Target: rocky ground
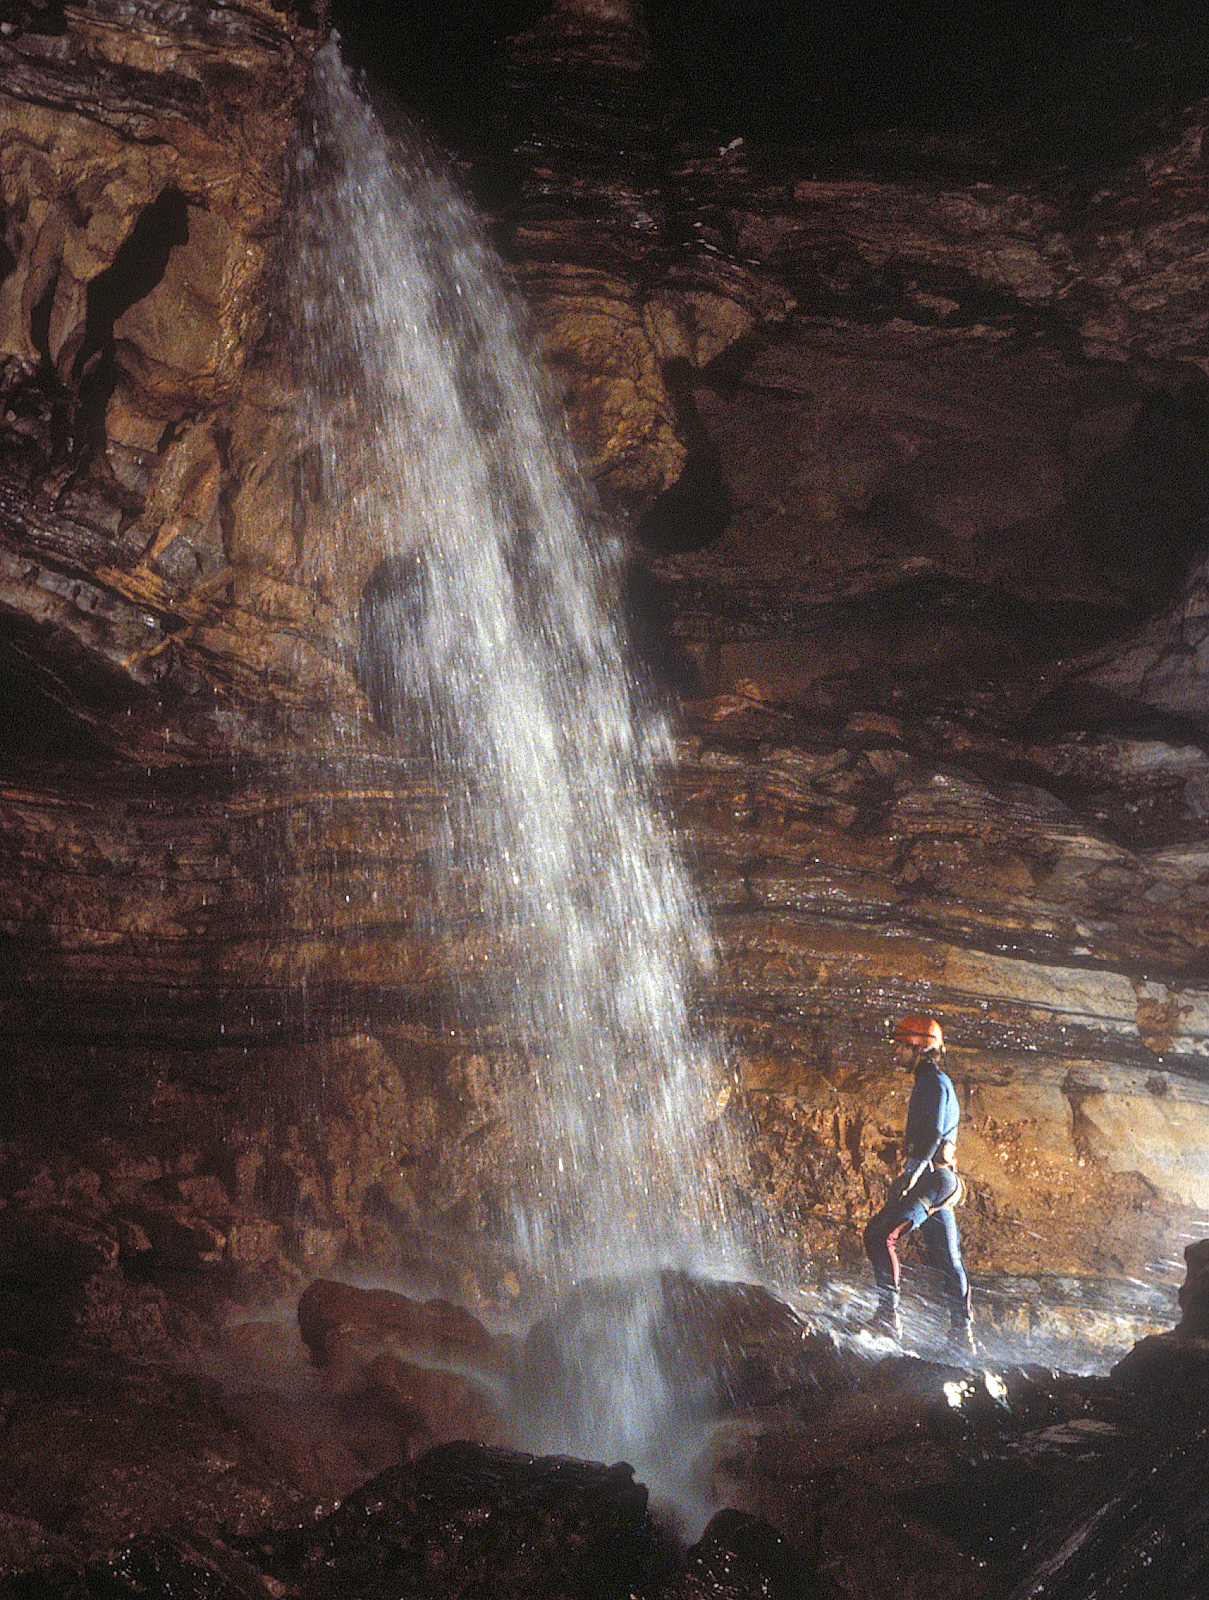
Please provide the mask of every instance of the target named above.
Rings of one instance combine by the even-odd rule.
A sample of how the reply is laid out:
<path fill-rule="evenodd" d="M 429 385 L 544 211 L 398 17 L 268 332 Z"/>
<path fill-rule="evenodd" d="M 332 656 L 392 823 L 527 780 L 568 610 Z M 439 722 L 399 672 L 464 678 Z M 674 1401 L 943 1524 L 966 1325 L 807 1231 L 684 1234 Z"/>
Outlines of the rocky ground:
<path fill-rule="evenodd" d="M 884 1592 L 1073 1596 L 1203 1593 L 1205 1578 L 1204 1244 L 1192 1251 L 1179 1328 L 1144 1341 L 1106 1377 L 1076 1377 L 1044 1365 L 899 1354 L 882 1341 L 839 1340 L 758 1289 L 666 1274 L 654 1305 L 653 1340 L 675 1395 L 669 1459 L 678 1493 L 636 1481 L 633 1466 L 529 1454 L 541 1407 L 580 1403 L 575 1370 L 562 1363 L 571 1324 L 625 1301 L 627 1292 L 579 1295 L 519 1338 L 497 1334 L 454 1303 L 316 1280 L 280 1319 L 231 1321 L 222 1333 L 147 1292 L 138 1354 L 82 1349 L 78 1340 L 7 1358 L 3 1527 L 6 1594 L 37 1597 L 382 1594 L 576 1596 L 868 1596 Z"/>

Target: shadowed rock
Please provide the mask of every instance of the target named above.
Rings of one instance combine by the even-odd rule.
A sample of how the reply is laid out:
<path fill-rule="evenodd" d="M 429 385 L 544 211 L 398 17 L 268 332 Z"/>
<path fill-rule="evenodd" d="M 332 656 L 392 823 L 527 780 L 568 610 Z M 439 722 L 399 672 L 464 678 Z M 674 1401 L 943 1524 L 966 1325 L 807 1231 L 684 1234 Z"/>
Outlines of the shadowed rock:
<path fill-rule="evenodd" d="M 258 1562 L 278 1580 L 309 1596 L 329 1586 L 334 1563 L 352 1591 L 368 1600 L 409 1593 L 419 1596 L 547 1597 L 572 1596 L 601 1600 L 649 1591 L 670 1565 L 668 1544 L 648 1518 L 646 1489 L 633 1481 L 631 1468 L 540 1458 L 477 1445 L 449 1444 L 432 1450 L 411 1465 L 380 1476 L 315 1527 L 271 1539 L 258 1550 Z"/>
<path fill-rule="evenodd" d="M 422 1303 L 387 1289 L 369 1290 L 329 1280 L 317 1280 L 308 1287 L 298 1303 L 298 1323 L 304 1341 L 317 1365 L 325 1367 L 347 1363 L 350 1350 L 386 1346 L 451 1362 L 462 1361 L 498 1372 L 503 1364 L 500 1348 L 480 1322 L 469 1311 L 446 1300 L 434 1299 Z"/>
<path fill-rule="evenodd" d="M 1111 1370 L 1115 1379 L 1145 1392 L 1158 1411 L 1205 1419 L 1209 1406 L 1209 1251 L 1209 1240 L 1202 1240 L 1185 1247 L 1186 1277 L 1177 1297 L 1182 1315 L 1174 1330 L 1145 1337 Z"/>

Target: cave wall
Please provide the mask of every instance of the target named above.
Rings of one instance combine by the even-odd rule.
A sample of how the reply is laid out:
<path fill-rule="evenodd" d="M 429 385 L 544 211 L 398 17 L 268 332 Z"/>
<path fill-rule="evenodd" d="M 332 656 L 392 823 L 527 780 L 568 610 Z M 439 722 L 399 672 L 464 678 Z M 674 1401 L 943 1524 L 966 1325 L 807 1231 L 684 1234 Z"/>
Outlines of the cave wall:
<path fill-rule="evenodd" d="M 289 141 L 298 124 L 309 61 L 325 35 L 316 13 L 255 3 L 232 8 L 105 5 L 31 12 L 1 39 L 5 120 L 2 160 L 4 250 L 0 300 L 6 417 L 4 433 L 6 666 L 27 681 L 41 714 L 24 713 L 36 734 L 45 722 L 73 751 L 83 738 L 118 756 L 186 758 L 264 741 L 290 717 L 321 701 L 338 718 L 352 692 L 332 596 L 300 569 L 291 499 L 298 444 L 279 343 L 270 330 Z"/>
<path fill-rule="evenodd" d="M 1178 1275 L 1181 1242 L 1204 1228 L 1209 996 L 1206 986 L 1205 512 L 1206 508 L 1204 101 L 1182 105 L 1090 178 L 972 141 L 851 157 L 672 139 L 647 36 L 629 8 L 565 5 L 511 38 L 498 62 L 495 145 L 462 162 L 537 324 L 593 484 L 630 548 L 626 595 L 652 698 L 669 708 L 683 760 L 660 781 L 718 935 L 718 967 L 699 1001 L 727 1038 L 736 1078 L 728 1105 L 753 1154 L 735 1182 L 789 1243 L 794 1269 L 857 1258 L 860 1223 L 893 1172 L 905 1086 L 888 1068 L 884 1025 L 902 1005 L 942 1015 L 965 1110 L 969 1257 L 976 1271 Z M 0 38 L 4 241 L 0 640 L 7 682 L 2 783 L 9 1180 L 46 1255 L 67 1228 L 76 1261 L 220 1278 L 232 1293 L 272 1293 L 315 1271 L 444 1272 L 446 1289 L 499 1306 L 522 1292 L 503 1247 L 510 1184 L 499 1085 L 519 1068 L 505 1042 L 449 1037 L 445 997 L 482 962 L 482 930 L 438 951 L 427 933 L 428 842 L 443 779 L 374 725 L 350 669 L 350 605 L 301 564 L 291 496 L 299 444 L 270 322 L 286 148 L 323 21 L 253 3 L 225 11 L 65 6 L 57 32 L 22 26 Z"/>

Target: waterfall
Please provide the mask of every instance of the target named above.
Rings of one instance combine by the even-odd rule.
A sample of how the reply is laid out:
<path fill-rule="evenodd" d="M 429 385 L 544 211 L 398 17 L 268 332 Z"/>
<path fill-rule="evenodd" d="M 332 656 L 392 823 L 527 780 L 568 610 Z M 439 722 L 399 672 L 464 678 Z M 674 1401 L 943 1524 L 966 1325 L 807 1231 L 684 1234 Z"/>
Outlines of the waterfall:
<path fill-rule="evenodd" d="M 329 44 L 318 56 L 294 155 L 291 327 L 310 493 L 335 531 L 317 581 L 336 591 L 371 564 L 374 574 L 361 596 L 360 673 L 383 723 L 426 741 L 448 791 L 436 895 L 450 945 L 489 929 L 490 969 L 464 995 L 453 1025 L 471 1039 L 503 1041 L 525 1065 L 509 1108 L 518 1149 L 516 1241 L 555 1293 L 579 1281 L 718 1259 L 731 1240 L 711 1142 L 725 1137 L 714 1109 L 727 1072 L 718 1044 L 695 1018 L 693 997 L 712 960 L 708 928 L 653 795 L 652 770 L 672 756 L 666 728 L 640 712 L 616 608 L 619 547 L 594 510 L 521 305 L 467 200 L 416 132 L 405 124 L 388 132 Z"/>

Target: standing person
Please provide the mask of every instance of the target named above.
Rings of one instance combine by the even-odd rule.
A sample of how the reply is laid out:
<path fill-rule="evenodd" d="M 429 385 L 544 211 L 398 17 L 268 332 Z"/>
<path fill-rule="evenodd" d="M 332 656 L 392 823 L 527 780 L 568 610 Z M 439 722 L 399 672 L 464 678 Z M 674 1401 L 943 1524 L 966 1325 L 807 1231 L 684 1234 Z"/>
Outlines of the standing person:
<path fill-rule="evenodd" d="M 943 1069 L 945 1048 L 942 1030 L 936 1018 L 913 1014 L 901 1018 L 894 1026 L 895 1062 L 914 1073 L 904 1136 L 904 1166 L 882 1209 L 866 1225 L 864 1243 L 880 1298 L 869 1326 L 897 1337 L 901 1331 L 898 1309 L 900 1274 L 897 1246 L 911 1231 L 918 1230 L 932 1264 L 942 1272 L 951 1321 L 950 1346 L 966 1354 L 974 1351 L 970 1287 L 962 1262 L 954 1208 L 964 1192 L 953 1163 L 960 1110 L 953 1084 Z"/>

